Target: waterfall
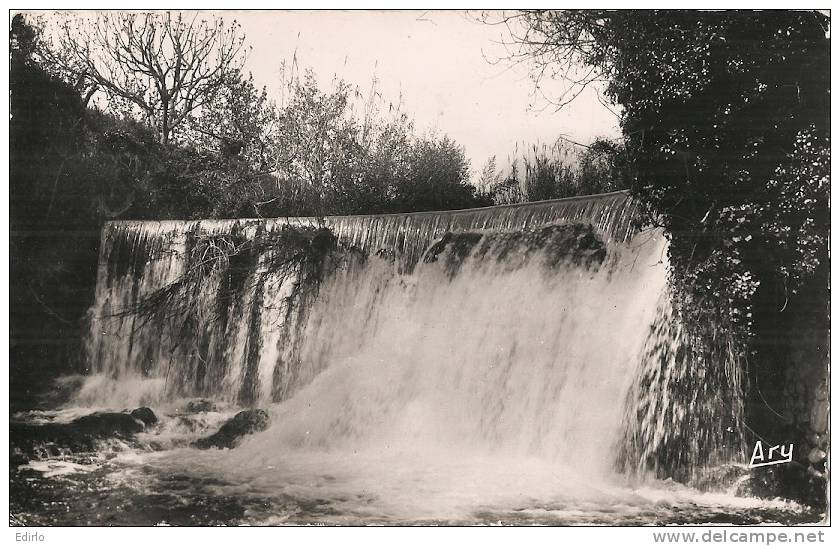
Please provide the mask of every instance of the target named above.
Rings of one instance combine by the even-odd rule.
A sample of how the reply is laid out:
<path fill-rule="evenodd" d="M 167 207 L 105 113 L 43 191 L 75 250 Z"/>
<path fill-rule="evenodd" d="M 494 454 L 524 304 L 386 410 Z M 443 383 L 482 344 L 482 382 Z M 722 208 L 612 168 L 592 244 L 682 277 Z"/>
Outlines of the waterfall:
<path fill-rule="evenodd" d="M 673 310 L 668 287 L 667 238 L 659 229 L 638 229 L 635 203 L 625 192 L 604 195 L 461 211 L 343 217 L 143 222 L 111 222 L 103 228 L 96 296 L 87 343 L 89 374 L 76 401 L 99 407 L 160 406 L 182 398 L 201 396 L 245 406 L 272 407 L 274 426 L 241 448 L 244 457 L 295 449 L 311 452 L 437 452 L 569 464 L 586 474 L 691 478 L 703 466 L 731 457 L 741 425 L 740 376 L 717 353 L 700 350 Z"/>

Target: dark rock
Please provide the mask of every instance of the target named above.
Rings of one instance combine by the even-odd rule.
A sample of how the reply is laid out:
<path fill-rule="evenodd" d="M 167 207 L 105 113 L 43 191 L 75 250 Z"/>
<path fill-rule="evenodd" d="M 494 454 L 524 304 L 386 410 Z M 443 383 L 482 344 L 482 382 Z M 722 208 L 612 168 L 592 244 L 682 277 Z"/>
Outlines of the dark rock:
<path fill-rule="evenodd" d="M 206 399 L 199 399 L 197 400 L 192 400 L 187 403 L 186 410 L 187 412 L 192 413 L 213 412 L 218 410 L 217 406 L 210 400 Z"/>
<path fill-rule="evenodd" d="M 71 422 L 69 426 L 75 427 L 80 433 L 93 435 L 99 437 L 122 436 L 132 435 L 138 432 L 142 432 L 145 428 L 144 422 L 127 413 L 105 412 L 99 412 L 81 417 Z"/>
<path fill-rule="evenodd" d="M 219 448 L 235 448 L 239 443 L 242 436 L 256 432 L 265 430 L 268 426 L 270 419 L 268 414 L 264 410 L 258 409 L 252 409 L 237 413 L 234 417 L 222 425 L 219 431 L 208 437 L 199 439 L 191 444 L 193 448 L 206 449 L 214 447 Z"/>
<path fill-rule="evenodd" d="M 136 419 L 144 423 L 145 426 L 150 426 L 156 424 L 158 421 L 158 419 L 154 412 L 148 407 L 141 407 L 131 411 L 130 415 Z"/>
<path fill-rule="evenodd" d="M 740 483 L 735 496 L 747 496 L 767 499 L 780 498 L 790 499 L 818 509 L 824 509 L 827 501 L 827 482 L 823 474 L 794 461 L 791 463 L 761 467 L 751 469 L 749 478 Z"/>
<path fill-rule="evenodd" d="M 50 423 L 38 425 L 15 423 L 10 423 L 10 453 L 15 461 L 46 458 L 73 453 L 95 451 L 97 441 L 106 438 L 117 438 L 128 439 L 145 429 L 145 424 L 128 413 L 106 412 L 98 412 L 78 418 L 70 423 Z"/>
<path fill-rule="evenodd" d="M 91 435 L 79 434 L 68 424 L 50 424 L 36 425 L 12 423 L 10 427 L 10 458 L 18 464 L 34 459 L 43 459 L 73 453 L 94 451 L 97 437 Z"/>

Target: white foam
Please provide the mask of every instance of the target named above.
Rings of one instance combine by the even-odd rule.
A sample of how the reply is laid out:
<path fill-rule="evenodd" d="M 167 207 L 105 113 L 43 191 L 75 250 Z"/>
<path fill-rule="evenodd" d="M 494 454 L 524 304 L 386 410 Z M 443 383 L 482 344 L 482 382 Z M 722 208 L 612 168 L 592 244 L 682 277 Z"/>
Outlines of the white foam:
<path fill-rule="evenodd" d="M 45 460 L 41 461 L 32 461 L 17 468 L 22 469 L 30 469 L 41 473 L 44 477 L 48 478 L 78 473 L 87 473 L 97 469 L 101 466 L 97 464 L 82 464 L 69 461 L 53 460 Z"/>

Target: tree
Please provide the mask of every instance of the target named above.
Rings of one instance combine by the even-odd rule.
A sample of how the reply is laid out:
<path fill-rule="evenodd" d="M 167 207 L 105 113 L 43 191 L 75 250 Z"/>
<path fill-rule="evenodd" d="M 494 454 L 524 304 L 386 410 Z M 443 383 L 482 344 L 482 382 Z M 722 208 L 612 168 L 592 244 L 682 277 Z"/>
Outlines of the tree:
<path fill-rule="evenodd" d="M 277 130 L 271 162 L 275 167 L 274 189 L 266 188 L 263 214 L 285 215 L 289 209 L 316 215 L 339 214 L 367 214 L 462 208 L 490 203 L 478 196 L 468 182 L 469 164 L 462 147 L 446 137 L 418 136 L 409 117 L 400 111 L 399 105 L 387 104 L 387 111 L 376 92 L 368 95 L 362 115 L 356 109 L 362 96 L 358 89 L 341 80 L 334 81 L 331 89 L 321 90 L 314 73 L 306 70 L 302 77 L 295 76 L 288 82 L 285 103 L 277 109 Z"/>
<path fill-rule="evenodd" d="M 170 12 L 156 13 L 102 12 L 92 18 L 66 19 L 59 24 L 51 47 L 43 50 L 49 65 L 84 92 L 87 101 L 97 93 L 104 94 L 110 111 L 133 115 L 138 114 L 155 131 L 160 142 L 166 144 L 188 120 L 190 116 L 211 103 L 222 88 L 234 78 L 244 62 L 243 47 L 244 39 L 236 22 L 228 26 L 219 18 L 207 19 Z"/>
<path fill-rule="evenodd" d="M 76 197 L 82 198 L 71 206 L 56 207 L 57 199 L 61 199 L 64 190 L 60 183 L 79 162 L 84 144 L 84 108 L 73 88 L 61 79 L 46 72 L 38 63 L 33 53 L 40 47 L 41 34 L 38 29 L 28 24 L 24 17 L 19 14 L 13 18 L 10 35 L 11 46 L 10 67 L 10 131 L 14 136 L 10 141 L 10 177 L 12 205 L 11 212 L 13 226 L 31 228 L 45 222 L 55 222 L 55 216 L 67 214 L 67 221 L 85 221 L 89 216 L 88 211 L 82 212 L 79 207 L 87 208 L 81 188 L 76 188 Z"/>
<path fill-rule="evenodd" d="M 592 83 L 603 82 L 605 99 L 622 106 L 621 122 L 625 148 L 621 162 L 633 173 L 631 191 L 643 209 L 642 222 L 663 227 L 670 234 L 669 257 L 674 301 L 685 326 L 704 348 L 731 342 L 723 360 L 736 360 L 740 368 L 729 368 L 737 375 L 749 361 L 750 427 L 760 434 L 790 438 L 804 445 L 815 445 L 796 405 L 779 392 L 791 370 L 803 369 L 818 381 L 827 371 L 829 279 L 830 59 L 829 20 L 824 13 L 804 11 L 591 11 L 531 11 L 505 15 L 498 21 L 511 29 L 510 54 L 512 60 L 533 62 L 535 82 L 547 77 L 564 78 L 568 85 L 564 102 Z M 766 403 L 753 386 L 758 385 L 788 413 L 794 426 L 780 425 L 777 410 L 760 412 Z M 709 374 L 721 369 L 717 358 L 691 364 Z"/>
<path fill-rule="evenodd" d="M 392 211 L 425 211 L 467 208 L 481 205 L 477 198 L 475 188 L 469 184 L 469 161 L 462 146 L 445 136 L 439 139 L 430 137 L 416 139 L 409 152 L 406 177 L 399 181 L 394 189 L 395 197 Z"/>
<path fill-rule="evenodd" d="M 595 194 L 625 189 L 629 188 L 629 175 L 625 163 L 623 145 L 600 137 L 589 145 L 572 144 L 561 137 L 552 146 L 532 144 L 521 156 L 513 155 L 507 176 L 496 172 L 494 181 L 488 188 L 497 204 L 517 203 Z"/>
<path fill-rule="evenodd" d="M 101 189 L 97 181 L 85 176 L 94 166 L 101 170 L 102 164 L 91 153 L 91 144 L 85 122 L 85 108 L 74 87 L 40 67 L 36 53 L 40 46 L 41 33 L 18 13 L 11 22 L 10 39 L 9 103 L 10 111 L 9 129 L 10 295 L 10 333 L 12 340 L 12 375 L 16 378 L 27 370 L 38 370 L 39 375 L 49 368 L 67 373 L 78 361 L 80 320 L 92 304 L 93 288 L 91 280 L 95 279 L 99 236 L 98 228 L 102 218 L 97 198 Z"/>
<path fill-rule="evenodd" d="M 512 12 L 483 12 L 479 19 L 486 24 L 504 26 L 511 41 L 502 44 L 505 49 L 505 60 L 517 64 L 526 63 L 531 65 L 531 75 L 535 83 L 535 92 L 553 104 L 559 109 L 569 104 L 589 85 L 604 80 L 610 68 L 610 60 L 604 54 L 609 39 L 605 32 L 615 13 L 605 10 L 524 10 Z M 542 92 L 541 83 L 546 79 L 564 81 L 567 85 L 558 97 L 547 96 Z"/>
<path fill-rule="evenodd" d="M 196 116 L 187 127 L 185 140 L 189 143 L 203 149 L 215 150 L 227 156 L 237 156 L 248 162 L 258 171 L 270 172 L 276 167 L 271 156 L 277 145 L 279 127 L 278 112 L 265 87 L 258 89 L 254 82 L 253 75 L 249 73 L 246 78 L 242 73 L 232 76 L 206 106 L 200 116 Z"/>
<path fill-rule="evenodd" d="M 734 12 L 569 10 L 523 12 L 506 15 L 499 20 L 511 30 L 511 59 L 533 61 L 535 81 L 548 77 L 566 78 L 572 97 L 583 87 L 603 80 L 607 99 L 622 106 L 622 123 L 627 159 L 634 172 L 633 192 L 646 208 L 646 220 L 679 235 L 671 247 L 672 258 L 683 269 L 699 272 L 704 260 L 719 252 L 730 256 L 743 274 L 749 265 L 735 254 L 746 256 L 756 270 L 772 259 L 775 273 L 773 284 L 795 286 L 800 280 L 784 278 L 793 264 L 787 263 L 778 238 L 760 228 L 765 219 L 760 214 L 778 205 L 779 193 L 769 184 L 777 170 L 787 164 L 798 142 L 807 135 L 813 146 L 828 146 L 829 78 L 828 17 L 816 12 Z M 810 205 L 813 235 L 827 245 L 826 188 L 821 188 Z M 711 271 L 697 282 L 706 284 L 721 271 Z M 748 230 L 756 231 L 762 236 L 746 238 Z"/>
<path fill-rule="evenodd" d="M 578 161 L 576 186 L 590 193 L 603 193 L 626 189 L 630 187 L 632 177 L 627 161 L 627 155 L 623 143 L 603 138 L 598 138 L 578 154 Z"/>
<path fill-rule="evenodd" d="M 338 81 L 332 91 L 324 92 L 318 86 L 314 72 L 307 71 L 303 78 L 292 83 L 292 94 L 288 103 L 279 113 L 279 144 L 275 154 L 281 177 L 317 188 L 324 199 L 342 192 L 342 185 L 351 183 L 356 160 L 361 156 L 358 121 L 352 116 L 350 100 L 350 87 L 346 82 Z"/>

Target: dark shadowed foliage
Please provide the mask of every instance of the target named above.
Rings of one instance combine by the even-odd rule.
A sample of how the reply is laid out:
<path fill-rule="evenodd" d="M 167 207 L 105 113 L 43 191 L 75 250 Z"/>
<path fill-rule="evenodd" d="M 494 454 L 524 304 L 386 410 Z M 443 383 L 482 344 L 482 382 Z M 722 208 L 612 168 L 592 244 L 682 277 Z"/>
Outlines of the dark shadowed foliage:
<path fill-rule="evenodd" d="M 511 31 L 511 58 L 533 61 L 535 78 L 566 78 L 570 91 L 558 101 L 561 105 L 596 80 L 606 81 L 605 97 L 622 108 L 622 127 L 627 161 L 632 173 L 632 191 L 646 212 L 644 222 L 663 226 L 671 235 L 670 255 L 672 278 L 686 323 L 717 323 L 738 337 L 738 352 L 747 369 L 748 426 L 760 436 L 796 440 L 798 445 L 822 446 L 825 431 L 799 407 L 803 394 L 787 393 L 783 385 L 798 373 L 810 378 L 815 390 L 824 378 L 828 363 L 829 111 L 830 87 L 828 17 L 822 13 L 803 11 L 623 11 L 573 10 L 522 12 L 501 18 Z M 765 400 L 785 400 L 773 409 Z M 814 469 L 819 476 L 823 468 L 819 462 Z"/>

